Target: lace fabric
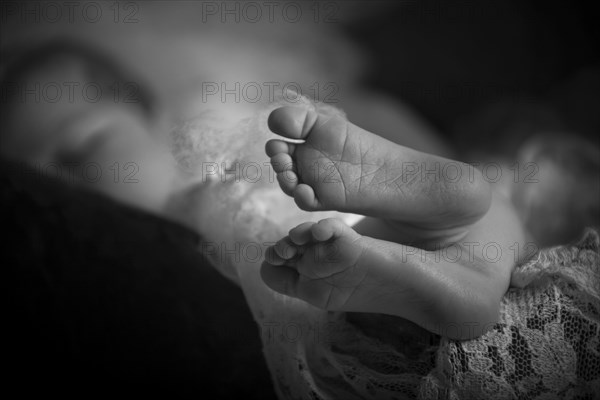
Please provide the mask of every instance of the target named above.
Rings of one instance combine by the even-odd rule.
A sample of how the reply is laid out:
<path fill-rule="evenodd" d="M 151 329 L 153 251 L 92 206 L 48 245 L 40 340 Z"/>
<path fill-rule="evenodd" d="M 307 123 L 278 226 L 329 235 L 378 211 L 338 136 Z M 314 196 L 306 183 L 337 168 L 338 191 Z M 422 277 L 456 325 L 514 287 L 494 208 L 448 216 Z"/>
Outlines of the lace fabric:
<path fill-rule="evenodd" d="M 516 268 L 513 279 L 524 287 L 511 289 L 502 302 L 500 320 L 489 332 L 475 340 L 457 341 L 442 339 L 436 345 L 433 335 L 403 320 L 367 321 L 366 326 L 376 326 L 383 330 L 396 329 L 402 339 L 392 343 L 373 337 L 353 323 L 344 315 L 329 315 L 329 323 L 336 321 L 328 342 L 306 347 L 304 356 L 313 375 L 304 383 L 311 387 L 306 398 L 335 399 L 339 398 L 386 399 L 574 399 L 595 398 L 600 391 L 600 270 L 599 237 L 597 231 L 589 230 L 580 242 L 572 246 L 562 246 L 541 251 L 528 262 Z M 430 338 L 429 345 L 423 339 Z"/>
<path fill-rule="evenodd" d="M 512 288 L 505 296 L 501 305 L 500 321 L 484 335 L 475 340 L 461 342 L 442 339 L 403 319 L 371 314 L 327 313 L 298 300 L 279 295 L 265 286 L 260 277 L 261 256 L 251 253 L 230 255 L 215 262 L 215 267 L 239 283 L 261 331 L 265 356 L 279 397 L 283 399 L 543 399 L 559 398 L 576 399 L 594 398 L 600 391 L 600 295 L 599 236 L 595 230 L 589 230 L 578 244 L 542 250 L 526 263 L 517 267 L 512 276 Z M 205 206 L 210 211 L 198 223 L 215 245 L 233 249 L 264 251 L 267 245 L 279 239 L 298 223 L 334 216 L 350 221 L 351 216 L 332 213 L 305 213 L 295 207 L 292 200 L 283 195 L 275 182 L 264 174 L 260 182 L 215 179 Z M 230 133 L 217 133 L 208 141 L 204 135 L 208 129 L 187 124 L 174 130 L 174 152 L 181 165 L 193 176 L 199 175 L 201 161 L 264 162 L 262 143 L 273 135 L 265 131 L 268 108 L 255 120 Z M 234 138 L 240 142 L 232 148 L 224 146 Z"/>

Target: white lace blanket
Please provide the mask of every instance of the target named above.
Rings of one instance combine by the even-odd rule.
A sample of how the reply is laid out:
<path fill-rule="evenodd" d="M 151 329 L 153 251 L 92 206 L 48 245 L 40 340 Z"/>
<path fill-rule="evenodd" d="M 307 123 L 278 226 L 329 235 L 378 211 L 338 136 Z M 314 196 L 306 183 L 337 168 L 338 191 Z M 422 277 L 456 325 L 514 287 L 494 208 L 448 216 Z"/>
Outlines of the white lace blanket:
<path fill-rule="evenodd" d="M 326 399 L 523 399 L 592 399 L 600 394 L 600 239 L 596 231 L 588 230 L 580 242 L 572 246 L 562 246 L 541 251 L 532 259 L 515 270 L 513 280 L 524 287 L 510 290 L 503 299 L 500 322 L 485 335 L 475 340 L 459 342 L 443 339 L 436 344 L 437 338 L 404 320 L 383 318 L 378 323 L 377 317 L 362 320 L 342 315 L 331 315 L 326 320 L 317 343 L 310 340 L 301 344 L 294 358 L 287 361 L 296 363 L 298 375 L 303 376 L 303 390 L 289 387 L 290 382 L 281 379 L 277 382 L 285 398 Z M 382 329 L 390 334 L 381 334 Z"/>

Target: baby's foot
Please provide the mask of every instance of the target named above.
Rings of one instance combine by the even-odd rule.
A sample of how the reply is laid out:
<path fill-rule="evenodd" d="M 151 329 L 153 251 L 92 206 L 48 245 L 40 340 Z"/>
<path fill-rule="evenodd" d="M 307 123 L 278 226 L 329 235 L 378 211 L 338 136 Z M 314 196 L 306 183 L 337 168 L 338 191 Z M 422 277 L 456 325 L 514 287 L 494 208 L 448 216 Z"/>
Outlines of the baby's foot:
<path fill-rule="evenodd" d="M 490 201 L 489 187 L 477 170 L 463 163 L 419 152 L 396 144 L 351 124 L 341 117 L 320 115 L 313 111 L 294 107 L 286 107 L 275 110 L 269 117 L 269 126 L 272 131 L 287 138 L 305 140 L 299 145 L 280 140 L 272 140 L 267 143 L 266 150 L 283 191 L 294 198 L 299 207 L 307 211 L 326 210 L 335 210 L 412 223 L 431 228 L 455 226 L 461 226 L 476 220 L 487 211 Z"/>
<path fill-rule="evenodd" d="M 500 300 L 508 285 L 508 274 L 504 273 L 507 269 L 487 266 L 469 260 L 469 256 L 461 256 L 460 260 L 447 261 L 441 258 L 442 251 L 432 252 L 360 235 L 338 219 L 326 219 L 317 223 L 307 222 L 291 230 L 288 235 L 267 250 L 261 270 L 262 279 L 272 289 L 282 294 L 303 300 L 319 308 L 331 311 L 372 313 L 393 315 L 407 319 L 431 331 L 458 339 L 470 338 L 481 334 L 497 321 Z M 457 332 L 449 332 L 447 328 L 456 325 L 472 326 L 467 330 L 461 329 Z"/>
<path fill-rule="evenodd" d="M 332 218 L 322 220 L 317 223 L 309 222 L 300 225 L 290 231 L 288 235 L 267 249 L 261 273 L 264 282 L 274 290 L 280 293 L 303 300 L 316 307 L 330 311 L 383 313 L 406 318 L 422 325 L 427 322 L 422 316 L 433 315 L 431 304 L 439 291 L 431 291 L 435 286 L 434 280 L 429 281 L 421 274 L 425 270 L 412 261 L 408 263 L 408 268 L 402 264 L 401 258 L 396 257 L 399 245 L 373 239 L 359 234 L 340 220 Z M 443 294 L 439 298 L 445 298 Z"/>
<path fill-rule="evenodd" d="M 288 235 L 266 250 L 265 265 L 262 269 L 263 278 L 268 285 L 278 292 L 299 298 L 322 309 L 339 311 L 352 309 L 356 290 L 369 270 L 360 261 L 364 248 L 363 237 L 340 220 L 331 218 L 322 220 L 318 223 L 308 222 L 291 229 Z"/>

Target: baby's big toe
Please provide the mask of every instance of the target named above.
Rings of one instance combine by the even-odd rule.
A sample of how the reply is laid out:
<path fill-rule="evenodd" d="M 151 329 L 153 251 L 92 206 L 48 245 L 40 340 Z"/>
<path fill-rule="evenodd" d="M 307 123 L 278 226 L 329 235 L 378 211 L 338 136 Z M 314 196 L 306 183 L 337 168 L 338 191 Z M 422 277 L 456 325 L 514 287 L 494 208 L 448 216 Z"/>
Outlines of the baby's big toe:
<path fill-rule="evenodd" d="M 263 263 L 260 273 L 262 278 L 266 285 L 277 292 L 293 297 L 298 298 L 322 309 L 328 309 L 331 305 L 332 291 L 335 289 L 325 281 L 309 279 L 299 274 L 292 268 L 284 268 L 275 266 L 268 263 Z"/>
<path fill-rule="evenodd" d="M 311 230 L 312 226 L 316 223 L 312 222 L 305 222 L 293 228 L 289 231 L 289 236 L 293 243 L 297 245 L 304 245 L 309 243 L 313 241 Z"/>
<path fill-rule="evenodd" d="M 273 168 L 276 173 L 287 171 L 292 171 L 295 169 L 292 157 L 288 154 L 284 153 L 279 153 L 271 157 L 270 161 Z"/>
<path fill-rule="evenodd" d="M 275 110 L 269 115 L 268 122 L 269 128 L 275 133 L 288 138 L 295 139 L 302 139 L 306 137 L 316 122 L 318 117 L 317 113 L 307 108 L 295 107 L 291 107 L 282 107 Z"/>

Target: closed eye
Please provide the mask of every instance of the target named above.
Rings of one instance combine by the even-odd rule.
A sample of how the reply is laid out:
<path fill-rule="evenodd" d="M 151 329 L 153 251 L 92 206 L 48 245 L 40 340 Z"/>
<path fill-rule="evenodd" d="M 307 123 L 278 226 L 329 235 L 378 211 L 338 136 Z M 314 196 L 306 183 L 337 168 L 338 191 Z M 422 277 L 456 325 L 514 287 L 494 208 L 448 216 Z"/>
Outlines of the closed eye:
<path fill-rule="evenodd" d="M 87 140 L 85 140 L 80 145 L 73 147 L 62 148 L 57 151 L 56 156 L 57 163 L 68 165 L 79 165 L 89 161 L 103 148 L 110 139 L 111 134 L 109 128 L 111 127 L 106 127 L 106 128 L 89 133 Z"/>

